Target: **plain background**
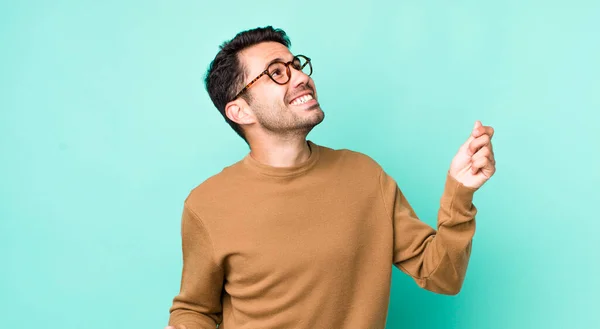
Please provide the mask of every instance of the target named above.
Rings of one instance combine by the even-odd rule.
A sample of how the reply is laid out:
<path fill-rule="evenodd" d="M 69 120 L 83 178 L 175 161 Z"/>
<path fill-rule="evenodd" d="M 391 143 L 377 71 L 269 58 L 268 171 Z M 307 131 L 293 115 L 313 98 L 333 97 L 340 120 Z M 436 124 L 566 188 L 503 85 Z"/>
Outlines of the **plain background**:
<path fill-rule="evenodd" d="M 378 161 L 396 179 L 422 219 L 433 226 L 449 161 L 469 134 L 476 119 L 495 128 L 496 175 L 476 193 L 474 201 L 479 210 L 474 248 L 463 290 L 458 296 L 440 296 L 420 289 L 405 275 L 395 268 L 387 328 L 595 328 L 599 301 L 599 194 L 600 26 L 600 4 L 596 1 L 382 1 L 350 1 L 343 3 L 320 1 L 3 1 L 0 5 L 0 324 L 1 328 L 164 328 L 172 298 L 178 293 L 181 264 L 179 227 L 183 200 L 192 188 L 249 152 L 244 142 L 227 126 L 203 89 L 204 72 L 221 44 L 242 30 L 268 25 L 284 28 L 292 39 L 292 51 L 313 58 L 315 80 L 326 119 L 308 137 L 319 144 L 364 152 Z"/>

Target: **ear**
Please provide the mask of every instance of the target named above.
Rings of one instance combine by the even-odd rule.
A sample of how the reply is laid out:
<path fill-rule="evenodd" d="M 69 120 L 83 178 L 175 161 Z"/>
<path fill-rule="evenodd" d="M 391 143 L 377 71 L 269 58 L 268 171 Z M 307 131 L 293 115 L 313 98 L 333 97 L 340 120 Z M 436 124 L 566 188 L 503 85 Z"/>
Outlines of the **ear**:
<path fill-rule="evenodd" d="M 235 122 L 240 125 L 246 125 L 251 124 L 255 122 L 255 117 L 247 103 L 243 99 L 239 98 L 230 102 L 226 105 L 225 112 L 227 116 L 231 121 Z"/>

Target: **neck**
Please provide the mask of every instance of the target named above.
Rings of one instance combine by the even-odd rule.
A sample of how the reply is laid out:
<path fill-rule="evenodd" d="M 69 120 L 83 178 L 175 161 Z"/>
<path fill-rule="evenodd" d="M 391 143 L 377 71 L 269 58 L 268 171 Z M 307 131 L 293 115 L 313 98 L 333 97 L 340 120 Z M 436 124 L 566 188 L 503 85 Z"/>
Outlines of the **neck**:
<path fill-rule="evenodd" d="M 280 140 L 270 140 L 264 139 L 251 141 L 250 146 L 251 149 L 250 156 L 260 163 L 274 167 L 293 167 L 299 165 L 308 160 L 310 156 L 311 150 L 304 136 L 303 138 L 299 138 Z"/>

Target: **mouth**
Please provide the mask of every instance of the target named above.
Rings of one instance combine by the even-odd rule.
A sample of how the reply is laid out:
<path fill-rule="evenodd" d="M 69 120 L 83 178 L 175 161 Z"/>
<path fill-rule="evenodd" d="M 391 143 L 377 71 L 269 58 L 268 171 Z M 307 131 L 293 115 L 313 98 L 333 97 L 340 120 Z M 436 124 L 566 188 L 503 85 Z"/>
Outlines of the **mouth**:
<path fill-rule="evenodd" d="M 318 101 L 316 101 L 311 93 L 304 93 L 296 97 L 289 102 L 290 105 L 299 106 L 303 105 L 308 104 L 316 103 Z"/>

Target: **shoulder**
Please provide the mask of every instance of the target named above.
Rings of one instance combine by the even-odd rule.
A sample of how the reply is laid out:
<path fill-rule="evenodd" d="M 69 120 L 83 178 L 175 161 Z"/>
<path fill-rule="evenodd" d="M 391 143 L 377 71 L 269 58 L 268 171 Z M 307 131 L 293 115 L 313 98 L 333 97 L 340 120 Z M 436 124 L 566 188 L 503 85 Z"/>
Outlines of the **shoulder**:
<path fill-rule="evenodd" d="M 322 157 L 325 162 L 333 162 L 344 168 L 351 168 L 354 173 L 359 173 L 363 172 L 375 175 L 379 175 L 382 170 L 382 166 L 373 158 L 367 154 L 362 152 L 346 148 L 335 149 L 330 147 L 320 146 Z"/>
<path fill-rule="evenodd" d="M 237 185 L 241 184 L 243 178 L 240 172 L 240 161 L 229 166 L 225 167 L 219 172 L 194 185 L 185 199 L 186 206 L 192 208 L 204 207 L 209 205 L 220 204 L 224 203 L 224 200 L 228 200 L 235 190 Z"/>

